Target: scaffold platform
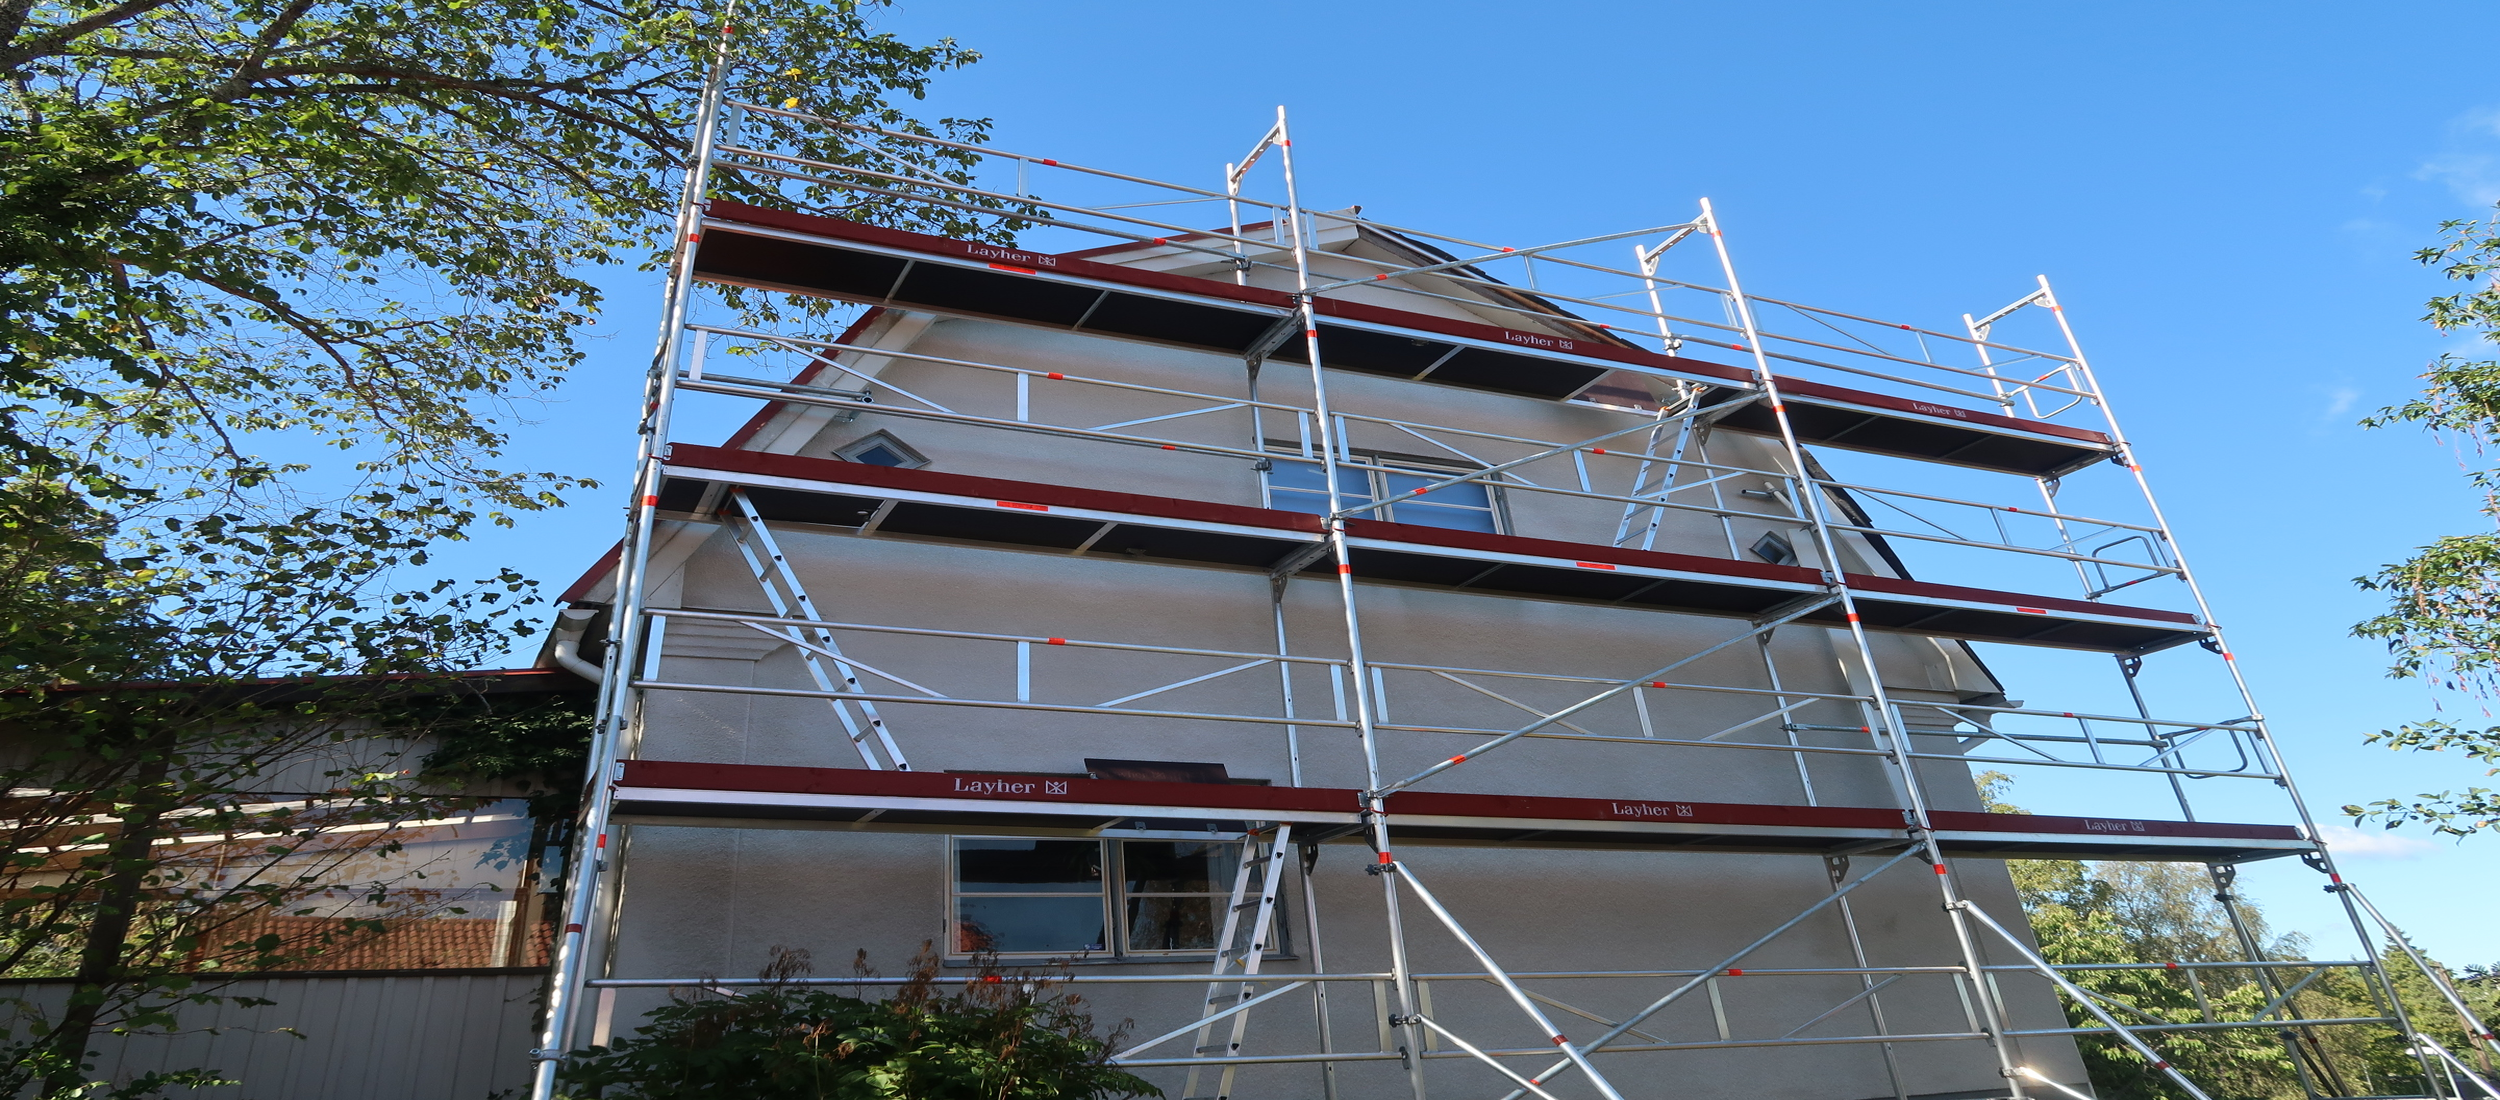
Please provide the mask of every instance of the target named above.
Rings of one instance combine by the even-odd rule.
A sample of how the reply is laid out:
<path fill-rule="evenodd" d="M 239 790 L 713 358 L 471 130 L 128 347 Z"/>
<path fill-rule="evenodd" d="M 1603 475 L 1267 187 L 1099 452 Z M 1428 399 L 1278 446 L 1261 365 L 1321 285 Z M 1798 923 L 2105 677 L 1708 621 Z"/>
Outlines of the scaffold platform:
<path fill-rule="evenodd" d="M 1308 347 L 1290 327 L 1298 316 L 1292 296 L 1280 291 L 923 234 L 715 199 L 708 206 L 693 272 L 708 281 L 954 315 L 998 319 L 1240 357 L 1262 353 L 1279 362 L 1307 362 Z M 1702 400 L 1715 404 L 1757 389 L 1750 370 L 1631 347 L 1594 322 L 1554 316 L 1551 331 L 1515 330 L 1332 298 L 1314 300 L 1320 354 L 1332 369 L 1554 400 L 1587 397 L 1622 370 L 1706 386 Z M 1798 441 L 2042 477 L 2060 476 L 2116 455 L 2112 440 L 2102 432 L 1780 376 L 1777 382 Z M 1780 418 L 1769 400 L 1756 399 L 1717 421 L 1730 430 L 1777 436 Z"/>
<path fill-rule="evenodd" d="M 1288 564 L 1325 539 L 1321 518 L 1297 512 L 677 443 L 670 453 L 658 507 L 668 512 L 702 512 L 713 486 L 744 486 L 764 519 L 1053 550 L 1265 570 Z M 1354 519 L 1346 530 L 1357 578 L 1521 597 L 1594 601 L 1654 610 L 1755 618 L 1828 591 L 1818 571 L 1802 567 Z M 2129 654 L 2157 651 L 2206 636 L 2194 616 L 2179 612 L 1849 573 L 1863 625 L 1880 630 Z M 1801 622 L 1841 624 L 1843 611 L 1829 607 L 1802 616 Z M 1303 569 L 1332 570 L 1334 562 L 1313 556 Z"/>
<path fill-rule="evenodd" d="M 1280 823 L 1315 830 L 1304 834 L 1360 842 L 1366 835 L 1360 791 L 1332 788 L 1165 782 L 993 773 L 930 773 L 766 765 L 628 760 L 616 793 L 619 815 L 629 818 L 826 822 L 890 829 L 1100 833 L 1120 829 L 1241 831 Z M 1865 851 L 1909 844 L 1908 821 L 1900 809 L 1453 793 L 1408 790 L 1387 798 L 1390 839 L 1400 844 L 1798 853 Z M 1953 857 L 2175 861 L 2235 863 L 2293 855 L 2315 849 L 2294 826 L 1932 811 L 1938 845 Z"/>

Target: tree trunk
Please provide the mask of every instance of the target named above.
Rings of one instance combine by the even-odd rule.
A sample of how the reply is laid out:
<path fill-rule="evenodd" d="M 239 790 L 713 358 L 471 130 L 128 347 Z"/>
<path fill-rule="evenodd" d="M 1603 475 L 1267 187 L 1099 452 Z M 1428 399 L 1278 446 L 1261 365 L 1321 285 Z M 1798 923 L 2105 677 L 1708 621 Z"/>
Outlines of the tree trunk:
<path fill-rule="evenodd" d="M 85 930 L 72 999 L 47 1040 L 51 1051 L 61 1061 L 45 1079 L 43 1097 L 68 1095 L 85 1084 L 84 1061 L 89 1043 L 107 1004 L 122 982 L 125 954 L 148 883 L 159 862 L 153 850 L 166 812 L 172 808 L 166 784 L 167 763 L 161 750 L 135 771 L 132 800 L 110 845 L 105 876 L 96 887 L 93 915 Z"/>

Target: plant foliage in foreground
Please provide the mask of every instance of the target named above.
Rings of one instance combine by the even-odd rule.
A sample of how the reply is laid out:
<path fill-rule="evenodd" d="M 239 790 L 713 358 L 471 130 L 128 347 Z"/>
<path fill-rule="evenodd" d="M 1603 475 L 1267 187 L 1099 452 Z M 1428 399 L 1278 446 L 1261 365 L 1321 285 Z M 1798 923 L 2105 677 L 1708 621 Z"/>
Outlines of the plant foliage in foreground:
<path fill-rule="evenodd" d="M 1152 1085 L 1106 1062 L 1119 1033 L 1099 1037 L 1078 996 L 1061 991 L 1050 979 L 982 966 L 948 990 L 932 945 L 924 944 L 905 983 L 887 1000 L 865 999 L 795 982 L 808 972 L 807 953 L 776 948 L 766 985 L 735 997 L 702 994 L 677 998 L 650 1013 L 631 1038 L 576 1053 L 561 1074 L 560 1094 L 578 1100 L 689 1100 L 736 1097 L 746 1100 L 1085 1100 L 1163 1095 Z"/>

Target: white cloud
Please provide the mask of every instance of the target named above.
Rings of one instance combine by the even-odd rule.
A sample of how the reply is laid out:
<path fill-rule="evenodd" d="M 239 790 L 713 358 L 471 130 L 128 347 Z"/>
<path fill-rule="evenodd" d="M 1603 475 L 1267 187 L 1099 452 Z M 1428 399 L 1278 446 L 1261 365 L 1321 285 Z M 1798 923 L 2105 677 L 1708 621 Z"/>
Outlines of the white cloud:
<path fill-rule="evenodd" d="M 2424 162 L 2414 173 L 2415 179 L 2442 182 L 2459 198 L 2481 207 L 2500 202 L 2500 107 L 2471 110 L 2450 121 L 2447 148 Z"/>
<path fill-rule="evenodd" d="M 2352 407 L 2361 394 L 2359 390 L 2349 387 L 2337 387 L 2328 393 L 2329 403 L 2323 415 L 2330 418 L 2343 415 Z"/>
<path fill-rule="evenodd" d="M 2329 824 L 2321 826 L 2322 838 L 2338 856 L 2368 859 L 2412 859 L 2440 849 L 2441 845 L 2429 840 L 2378 829 L 2363 830 L 2343 825 Z"/>

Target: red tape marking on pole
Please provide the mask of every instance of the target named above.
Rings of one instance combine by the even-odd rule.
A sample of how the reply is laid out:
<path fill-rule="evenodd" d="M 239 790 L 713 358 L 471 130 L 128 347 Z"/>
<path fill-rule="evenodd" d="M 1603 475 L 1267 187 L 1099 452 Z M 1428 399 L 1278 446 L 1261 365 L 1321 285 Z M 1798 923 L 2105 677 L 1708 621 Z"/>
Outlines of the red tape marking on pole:
<path fill-rule="evenodd" d="M 1065 374 L 1058 372 L 1051 372 L 1046 375 L 1047 379 L 1056 380 L 1064 380 Z"/>
<path fill-rule="evenodd" d="M 1385 865 L 1394 862 L 1392 852 L 1384 850 L 1378 853 L 1378 863 Z"/>
<path fill-rule="evenodd" d="M 577 934 L 584 931 L 584 925 L 576 923 L 568 923 L 564 929 L 567 934 Z"/>
<path fill-rule="evenodd" d="M 645 507 L 656 507 L 660 498 L 656 495 L 646 495 L 643 499 L 643 503 Z"/>
<path fill-rule="evenodd" d="M 1067 644 L 1067 639 L 1059 637 L 1046 638 L 1046 644 L 1053 645 L 1063 645 Z"/>
<path fill-rule="evenodd" d="M 1447 763 L 1454 765 L 1465 762 L 1469 757 L 1464 754 L 1459 754 L 1448 759 Z"/>
<path fill-rule="evenodd" d="M 1581 561 L 1574 563 L 1581 568 L 1611 571 L 1616 569 L 1616 565 L 1605 563 L 1597 563 Z"/>
<path fill-rule="evenodd" d="M 1002 264 L 993 263 L 988 265 L 992 269 L 1030 275 L 1037 275 L 1038 271 L 1034 269 Z"/>
<path fill-rule="evenodd" d="M 1729 976 L 1741 976 L 1745 972 L 1740 968 L 1730 968 L 1725 972 Z"/>
<path fill-rule="evenodd" d="M 1337 571 L 1341 574 L 1351 574 L 1353 571 L 1351 564 L 1340 564 Z"/>
<path fill-rule="evenodd" d="M 2018 606 L 2014 609 L 2020 613 L 2044 615 L 2050 613 L 2044 609 Z"/>
<path fill-rule="evenodd" d="M 1000 500 L 994 502 L 997 506 L 1011 509 L 1041 512 L 1047 512 L 1051 510 L 1049 506 Z"/>
<path fill-rule="evenodd" d="M 1948 871 L 1947 866 L 1942 863 L 1933 864 L 1935 873 L 1940 876 L 1947 875 Z"/>

